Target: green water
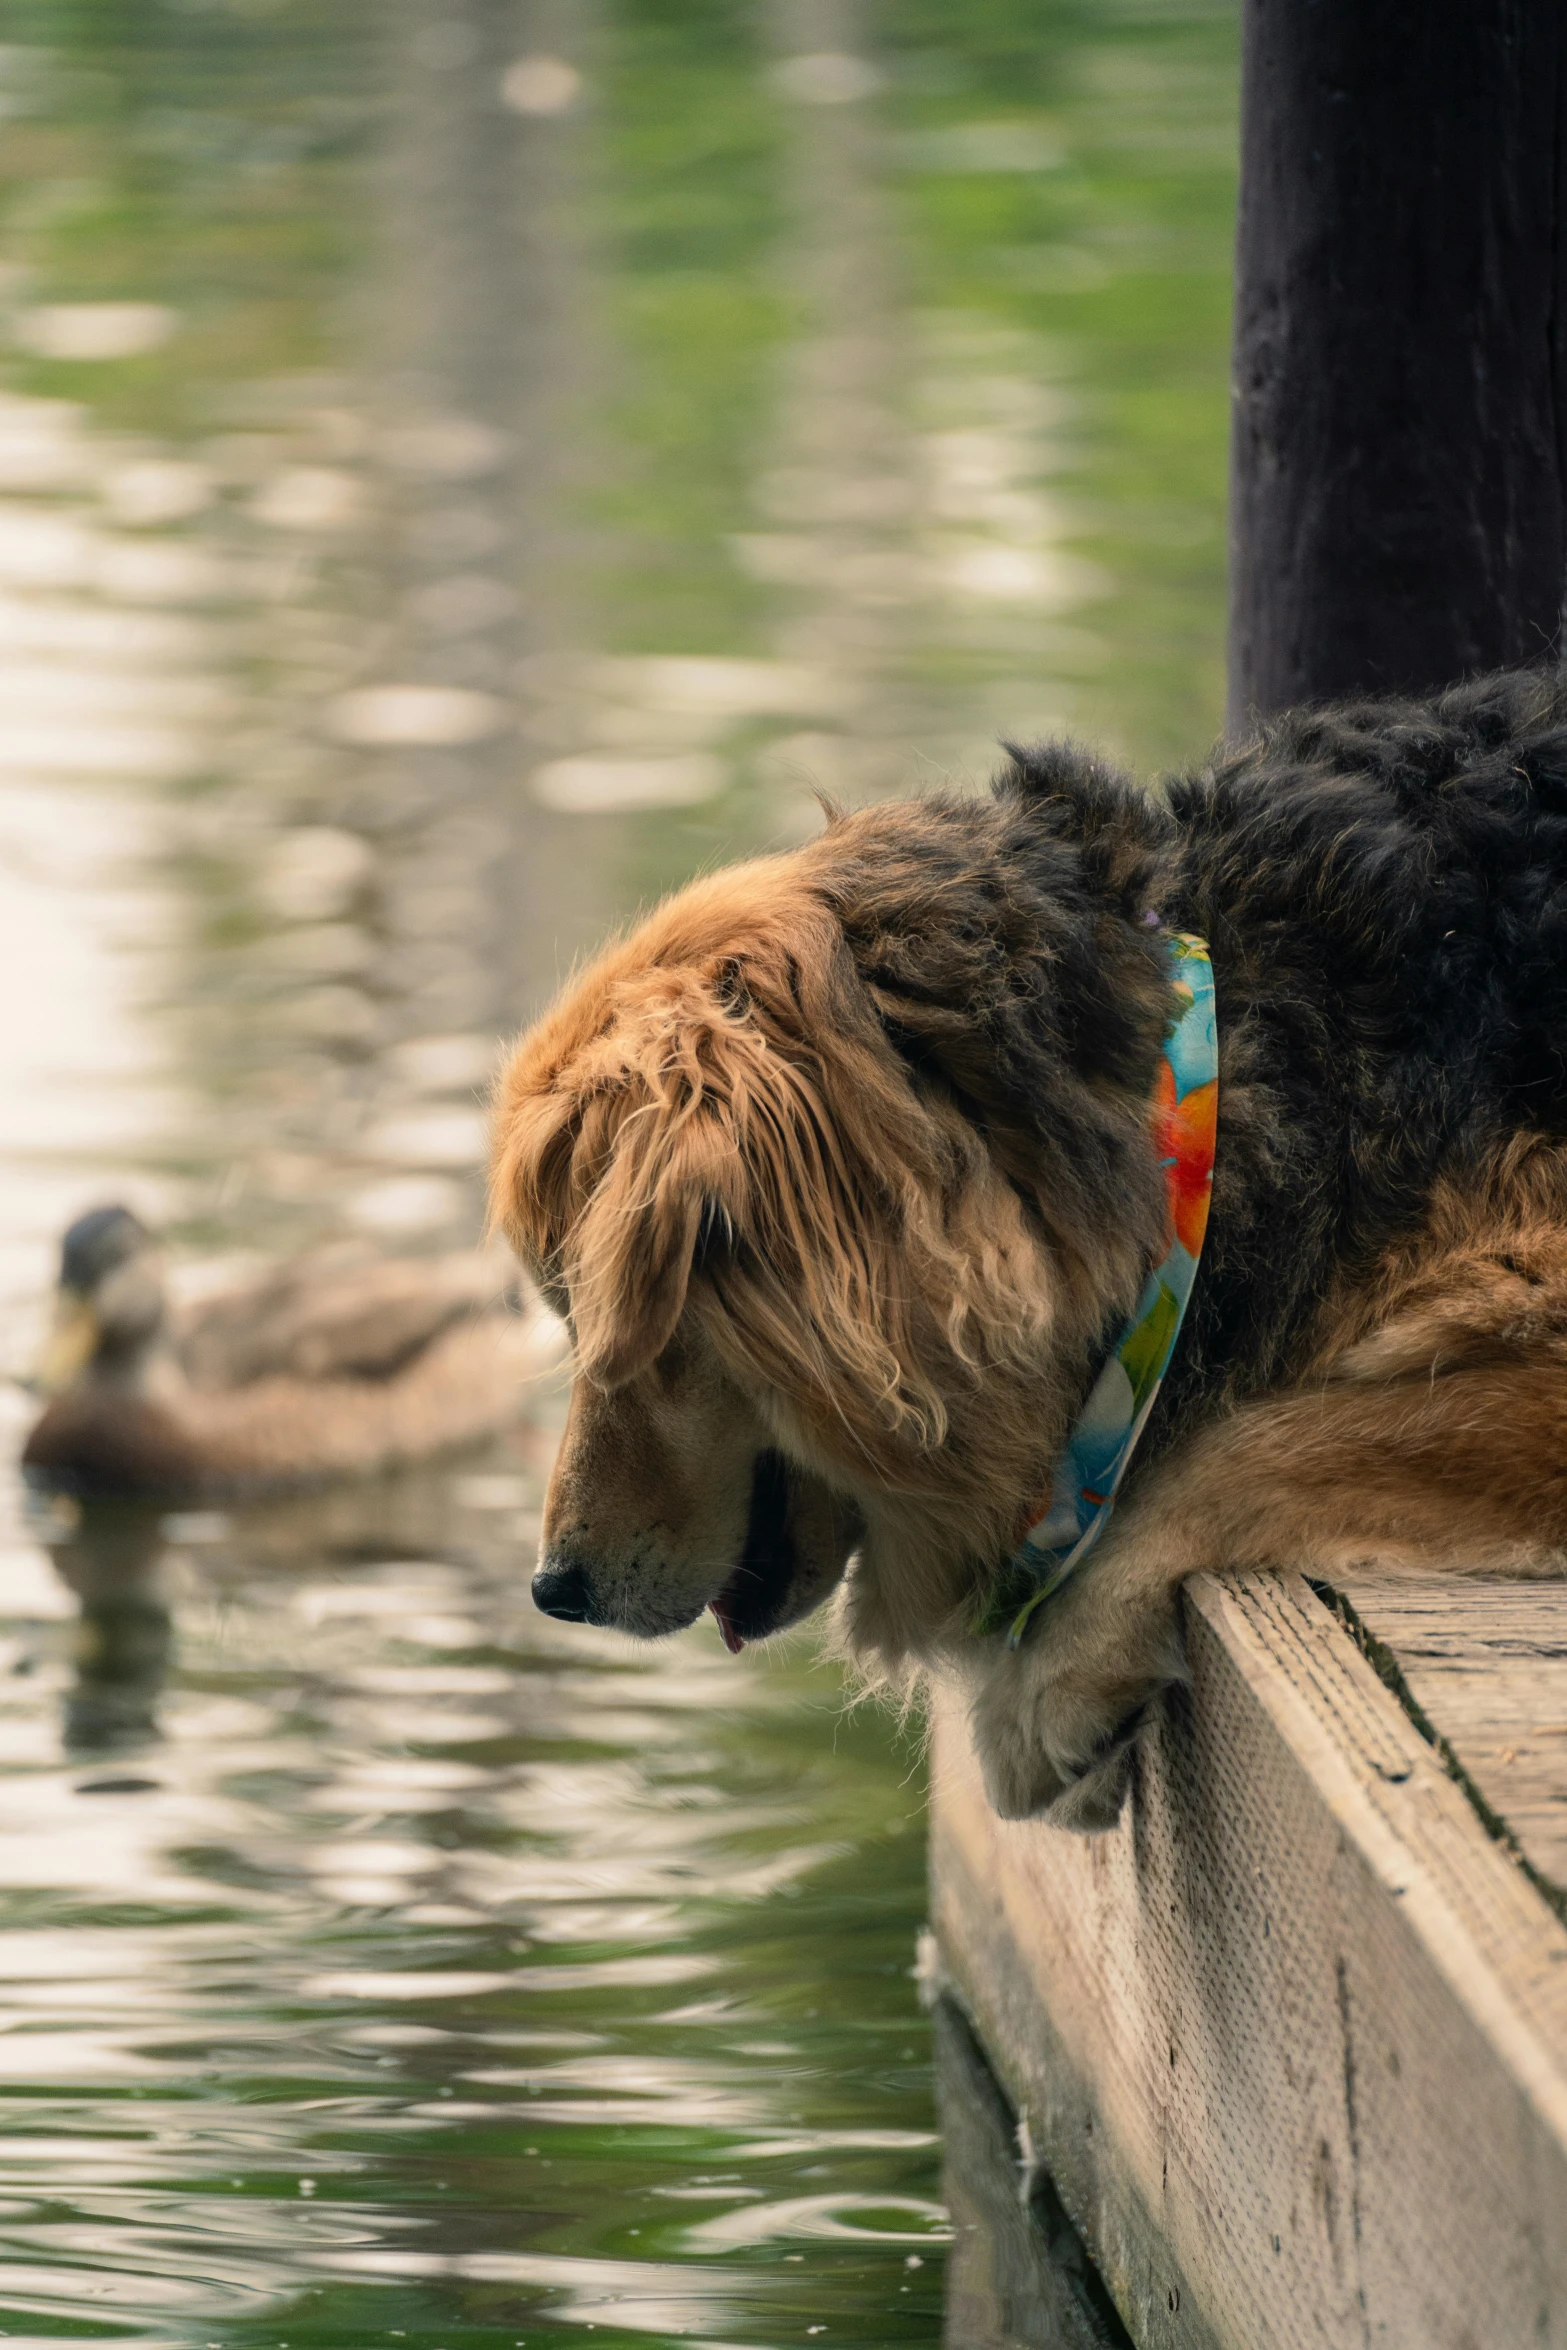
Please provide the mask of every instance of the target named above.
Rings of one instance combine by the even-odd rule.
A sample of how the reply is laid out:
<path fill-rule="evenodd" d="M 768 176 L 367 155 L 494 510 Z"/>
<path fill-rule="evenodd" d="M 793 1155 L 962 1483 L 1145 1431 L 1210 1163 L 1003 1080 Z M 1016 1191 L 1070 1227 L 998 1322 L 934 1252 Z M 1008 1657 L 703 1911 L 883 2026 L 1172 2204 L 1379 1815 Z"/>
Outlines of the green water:
<path fill-rule="evenodd" d="M 1219 722 L 1234 11 L 1189 0 L 906 0 L 865 11 L 838 0 L 11 0 L 0 58 L 0 981 L 22 1013 L 0 1035 L 0 1359 L 21 1369 L 38 1330 L 59 1225 L 90 1200 L 125 1192 L 169 1229 L 183 1265 L 330 1236 L 419 1251 L 474 1236 L 483 1080 L 505 1035 L 610 919 L 702 864 L 811 829 L 817 789 L 845 799 L 985 776 L 996 737 L 1071 728 L 1148 767 L 1198 753 Z M 0 2078 L 0 2327 L 9 2338 L 271 2345 L 703 2341 L 740 2347 L 940 2340 L 947 2236 L 928 2024 L 911 1973 L 924 1904 L 921 1756 L 879 1713 L 852 1713 L 810 1646 L 729 1660 L 710 1626 L 649 1651 L 538 1619 L 525 1591 L 555 1400 L 510 1445 L 413 1481 L 229 1518 L 41 1519 L 12 1494 L 0 1536 Z"/>
<path fill-rule="evenodd" d="M 8 2334 L 246 2343 L 559 2341 L 589 2322 L 608 2337 L 790 2341 L 819 2318 L 847 2340 L 930 2340 L 937 2324 L 944 2248 L 924 2030 L 910 1980 L 923 1840 L 918 1772 L 875 1720 L 843 1721 L 832 1684 L 806 1662 L 735 1664 L 705 1638 L 657 1656 L 547 1623 L 531 1609 L 516 1565 L 538 1489 L 520 1454 L 374 1493 L 253 1515 L 242 1530 L 203 1520 L 91 1527 L 56 1554 L 86 1613 L 69 1632 L 14 1610 L 0 1730 L 11 1785 L 3 1831 L 7 2115 L 0 2147 L 0 2314 Z"/>

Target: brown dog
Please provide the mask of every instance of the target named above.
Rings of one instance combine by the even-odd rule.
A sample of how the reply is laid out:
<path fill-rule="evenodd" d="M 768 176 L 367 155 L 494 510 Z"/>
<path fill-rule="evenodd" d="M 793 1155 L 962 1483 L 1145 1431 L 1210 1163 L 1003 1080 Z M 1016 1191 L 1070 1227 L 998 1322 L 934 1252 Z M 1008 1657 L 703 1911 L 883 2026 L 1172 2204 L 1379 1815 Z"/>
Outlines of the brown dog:
<path fill-rule="evenodd" d="M 586 970 L 519 1046 L 496 1098 L 495 1216 L 573 1326 L 579 1376 L 547 1506 L 536 1598 L 548 1612 L 656 1637 L 712 1608 L 734 1646 L 797 1620 L 839 1586 L 843 1641 L 871 1673 L 965 1675 L 990 1794 L 999 1811 L 1101 1826 L 1119 1810 L 1131 1729 L 1179 1661 L 1173 1593 L 1192 1569 L 1377 1562 L 1556 1575 L 1567 1548 L 1567 703 L 1549 680 L 1491 679 L 1426 706 L 1381 704 L 1287 721 L 1230 762 L 1148 795 L 1067 748 L 1018 753 L 990 800 L 937 796 L 836 817 L 809 847 L 728 870 L 684 890 Z M 1173 996 L 1158 921 L 1212 941 L 1220 1034 L 1219 1137 L 1209 1238 L 1174 1363 L 1104 1539 L 1015 1650 L 974 1628 L 1020 1523 L 1164 1239 L 1166 1209 L 1148 1108 Z"/>

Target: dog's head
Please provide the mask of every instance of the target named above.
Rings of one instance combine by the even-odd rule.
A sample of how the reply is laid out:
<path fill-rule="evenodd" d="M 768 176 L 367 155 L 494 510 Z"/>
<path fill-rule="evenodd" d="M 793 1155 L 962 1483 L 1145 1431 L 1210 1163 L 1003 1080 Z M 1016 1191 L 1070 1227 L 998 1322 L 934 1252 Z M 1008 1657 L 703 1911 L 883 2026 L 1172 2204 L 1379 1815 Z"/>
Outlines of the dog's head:
<path fill-rule="evenodd" d="M 930 1652 L 1002 1557 L 1070 1415 L 1106 1314 L 1129 1303 L 1163 1212 L 1144 1111 L 1167 999 L 1161 969 L 1130 915 L 1146 850 L 1067 840 L 1018 791 L 995 804 L 943 799 L 883 806 L 836 822 L 809 848 L 731 869 L 688 887 L 592 965 L 520 1044 L 497 1093 L 493 1174 L 494 1215 L 572 1326 L 578 1377 L 548 1501 L 536 1598 L 550 1612 L 655 1636 L 712 1607 L 732 1645 L 790 1624 L 833 1590 L 857 1549 L 848 1634 L 889 1663 Z"/>

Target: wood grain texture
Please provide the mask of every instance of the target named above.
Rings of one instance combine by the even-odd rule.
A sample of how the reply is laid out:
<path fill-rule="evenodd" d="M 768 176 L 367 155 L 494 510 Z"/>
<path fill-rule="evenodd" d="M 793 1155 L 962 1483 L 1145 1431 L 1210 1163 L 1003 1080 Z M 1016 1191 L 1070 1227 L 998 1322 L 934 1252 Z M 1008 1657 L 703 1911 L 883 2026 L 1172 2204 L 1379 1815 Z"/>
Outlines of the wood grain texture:
<path fill-rule="evenodd" d="M 994 1819 L 984 1799 L 959 1711 L 938 1717 L 933 1805 L 933 1918 L 950 1978 L 1139 2345 L 1234 2349 L 1567 2350 L 1567 1935 L 1327 1608 L 1299 1578 L 1195 1579 L 1186 1598 L 1192 1688 L 1176 1695 L 1146 1741 L 1135 1798 L 1117 1831 L 1091 1840 Z"/>
<path fill-rule="evenodd" d="M 1503 1822 L 1559 1909 L 1567 1908 L 1567 1584 L 1492 1582 L 1435 1577 L 1346 1579 L 1339 1587 L 1363 1630 L 1390 1656 L 1408 1693 L 1441 1738 L 1487 1811 Z"/>

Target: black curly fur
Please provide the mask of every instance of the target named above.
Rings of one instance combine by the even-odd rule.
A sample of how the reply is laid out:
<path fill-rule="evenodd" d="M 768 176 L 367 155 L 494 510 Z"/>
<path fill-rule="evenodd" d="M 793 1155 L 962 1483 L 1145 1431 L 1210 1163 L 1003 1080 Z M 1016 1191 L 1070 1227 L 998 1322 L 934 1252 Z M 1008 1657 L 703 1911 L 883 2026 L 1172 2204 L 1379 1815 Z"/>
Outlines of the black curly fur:
<path fill-rule="evenodd" d="M 1024 1196 L 1057 1203 L 1056 1226 L 1089 1246 L 1112 1217 L 1156 1236 L 1163 1210 L 1147 1180 L 1145 1108 L 1169 997 L 1164 961 L 1147 915 L 1207 937 L 1213 950 L 1221 1055 L 1218 1157 L 1209 1234 L 1188 1320 L 1140 1459 L 1145 1462 L 1199 1420 L 1298 1373 L 1314 1316 L 1332 1286 L 1366 1274 L 1391 1243 L 1417 1229 L 1437 1176 L 1465 1178 L 1514 1133 L 1567 1134 L 1567 693 L 1555 678 L 1523 671 L 1472 681 L 1429 701 L 1372 701 L 1285 716 L 1242 751 L 1149 792 L 1070 744 L 1015 750 L 989 801 L 941 795 L 899 805 L 832 870 L 828 889 L 858 971 L 909 1066 L 962 1103 Z"/>
<path fill-rule="evenodd" d="M 1205 935 L 1213 951 L 1221 1048 L 1220 1123 L 1212 1218 L 1199 1281 L 1146 1451 L 1193 1420 L 1291 1375 L 1329 1284 L 1367 1272 L 1389 1244 L 1417 1228 L 1437 1176 L 1463 1177 L 1515 1131 L 1567 1132 L 1567 694 L 1554 678 L 1511 672 L 1460 686 L 1431 701 L 1372 701 L 1284 717 L 1241 753 L 1167 786 L 1145 884 L 1167 924 Z M 1020 754 L 998 792 L 1061 821 L 1063 799 L 1097 828 L 1103 785 L 1096 771 L 1071 781 L 1058 754 Z M 1126 785 L 1125 833 L 1149 840 L 1149 799 Z"/>

